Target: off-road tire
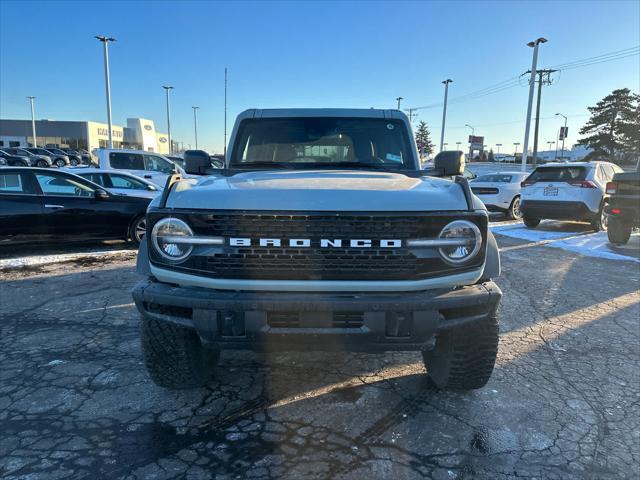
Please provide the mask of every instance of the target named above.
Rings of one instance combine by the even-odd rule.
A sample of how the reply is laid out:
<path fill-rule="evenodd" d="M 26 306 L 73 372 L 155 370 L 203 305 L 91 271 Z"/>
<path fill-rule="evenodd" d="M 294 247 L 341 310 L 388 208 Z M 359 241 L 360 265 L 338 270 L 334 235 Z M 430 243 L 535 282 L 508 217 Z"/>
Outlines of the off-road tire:
<path fill-rule="evenodd" d="M 539 224 L 541 220 L 537 218 L 534 218 L 523 216 L 523 221 L 525 226 L 532 229 L 537 227 Z"/>
<path fill-rule="evenodd" d="M 195 330 L 148 318 L 142 318 L 141 337 L 144 362 L 147 370 L 153 382 L 162 387 L 170 389 L 184 389 L 197 387 L 205 385 L 212 377 L 219 357 L 219 352 L 203 347 Z"/>
<path fill-rule="evenodd" d="M 600 208 L 596 215 L 590 223 L 595 232 L 606 231 L 608 227 L 608 217 L 604 211 L 604 207 L 602 204 Z"/>
<path fill-rule="evenodd" d="M 441 389 L 468 390 L 481 388 L 487 383 L 493 371 L 497 354 L 499 329 L 497 319 L 494 315 L 483 322 L 444 331 L 437 336 L 435 349 L 423 353 L 423 358 L 428 375 L 435 386 Z"/>
<path fill-rule="evenodd" d="M 607 233 L 609 241 L 614 244 L 626 244 L 629 240 L 632 230 L 631 224 L 623 222 L 620 218 L 610 217 L 609 219 Z"/>
<path fill-rule="evenodd" d="M 520 196 L 516 196 L 512 201 L 507 212 L 507 214 L 508 218 L 514 220 L 518 220 L 522 217 L 522 213 L 520 209 L 521 199 L 520 201 Z"/>

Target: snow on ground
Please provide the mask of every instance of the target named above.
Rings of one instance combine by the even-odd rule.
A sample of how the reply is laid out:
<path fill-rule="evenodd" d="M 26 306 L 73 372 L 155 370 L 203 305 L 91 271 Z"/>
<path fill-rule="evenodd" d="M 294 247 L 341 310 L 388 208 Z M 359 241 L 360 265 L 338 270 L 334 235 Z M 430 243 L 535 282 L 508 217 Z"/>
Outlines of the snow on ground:
<path fill-rule="evenodd" d="M 536 229 L 527 229 L 521 222 L 497 223 L 491 223 L 491 229 L 495 234 L 525 240 L 531 242 L 539 243 L 544 246 L 563 249 L 587 256 L 617 260 L 631 261 L 640 263 L 640 234 L 634 233 L 628 244 L 623 246 L 609 244 L 606 232 L 593 232 L 589 225 L 566 222 L 543 221 Z"/>
<path fill-rule="evenodd" d="M 57 263 L 61 263 L 82 260 L 118 255 L 129 254 L 136 254 L 129 249 L 127 250 L 105 250 L 76 253 L 55 254 L 35 255 L 26 256 L 14 258 L 0 259 L 0 270 L 40 266 Z"/>

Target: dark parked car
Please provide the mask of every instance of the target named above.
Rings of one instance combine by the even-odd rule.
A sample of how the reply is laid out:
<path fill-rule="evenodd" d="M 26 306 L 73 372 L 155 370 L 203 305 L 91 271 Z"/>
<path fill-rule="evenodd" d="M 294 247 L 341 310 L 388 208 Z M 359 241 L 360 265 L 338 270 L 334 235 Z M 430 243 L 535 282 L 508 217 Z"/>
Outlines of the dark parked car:
<path fill-rule="evenodd" d="M 27 156 L 11 155 L 3 150 L 0 150 L 0 165 L 19 166 L 32 166 L 31 159 Z"/>
<path fill-rule="evenodd" d="M 69 155 L 75 155 L 77 156 L 81 159 L 79 160 L 80 164 L 88 165 L 92 165 L 92 160 L 91 156 L 88 152 L 84 152 L 76 149 L 70 148 L 61 148 L 61 150 L 65 152 Z"/>
<path fill-rule="evenodd" d="M 79 154 L 75 153 L 70 153 L 62 149 L 55 147 L 51 147 L 47 146 L 46 149 L 55 155 L 63 157 L 64 156 L 68 157 L 71 166 L 76 166 L 82 163 L 82 158 Z"/>
<path fill-rule="evenodd" d="M 47 155 L 43 155 L 35 154 L 22 148 L 15 148 L 4 148 L 3 151 L 13 156 L 25 157 L 29 159 L 30 164 L 25 166 L 35 166 L 43 168 L 48 167 L 53 165 L 53 161 L 51 157 Z"/>
<path fill-rule="evenodd" d="M 616 173 L 613 177 L 612 181 L 607 183 L 606 188 L 606 193 L 610 195 L 609 202 L 605 210 L 608 215 L 608 230 L 607 230 L 609 241 L 616 244 L 626 244 L 629 240 L 633 228 L 640 227 L 640 163 L 639 161 L 634 171 Z"/>
<path fill-rule="evenodd" d="M 146 211 L 151 199 L 111 194 L 100 186 L 73 174 L 56 170 L 35 168 L 5 167 L 0 170 L 0 244 L 9 243 L 58 240 L 129 239 L 137 244 L 145 233 Z"/>
<path fill-rule="evenodd" d="M 37 155 L 42 155 L 50 157 L 52 160 L 54 165 L 61 167 L 69 166 L 70 162 L 69 157 L 65 155 L 56 154 L 52 152 L 47 149 L 41 148 L 25 148 L 25 150 Z"/>

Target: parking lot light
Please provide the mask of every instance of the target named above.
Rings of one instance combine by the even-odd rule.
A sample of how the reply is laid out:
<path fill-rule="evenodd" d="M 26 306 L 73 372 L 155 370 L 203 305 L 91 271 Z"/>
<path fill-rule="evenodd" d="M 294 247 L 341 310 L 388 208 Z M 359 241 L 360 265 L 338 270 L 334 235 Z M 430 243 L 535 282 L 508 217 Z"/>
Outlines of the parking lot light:
<path fill-rule="evenodd" d="M 198 143 L 197 124 L 197 109 L 201 108 L 197 106 L 192 106 L 194 117 L 194 125 L 195 141 L 195 145 L 196 151 L 198 148 Z"/>
<path fill-rule="evenodd" d="M 32 137 L 33 143 L 32 147 L 37 148 L 37 141 L 36 132 L 35 119 L 34 106 L 34 102 L 35 96 L 30 96 L 26 97 L 30 100 L 31 113 L 32 129 Z"/>
<path fill-rule="evenodd" d="M 447 79 L 441 82 L 445 85 L 443 113 L 442 125 L 440 143 L 440 150 L 443 151 L 444 149 L 444 138 L 445 132 L 446 114 L 447 108 L 448 90 L 449 84 L 453 82 L 451 79 Z"/>
<path fill-rule="evenodd" d="M 169 91 L 171 90 L 175 87 L 172 86 L 165 85 L 161 88 L 165 89 L 166 95 L 166 104 L 167 120 L 167 124 L 169 149 L 169 153 L 173 152 L 171 135 L 170 124 L 170 112 Z"/>
<path fill-rule="evenodd" d="M 116 39 L 112 37 L 107 37 L 103 35 L 99 35 L 94 37 L 103 43 L 104 61 L 105 72 L 106 90 L 107 108 L 108 130 L 108 148 L 113 149 L 112 132 L 112 124 L 111 105 L 110 82 L 109 62 L 108 53 L 108 43 L 116 41 Z"/>
<path fill-rule="evenodd" d="M 548 42 L 546 38 L 540 37 L 534 41 L 527 43 L 527 46 L 534 48 L 529 86 L 529 93 L 526 117 L 525 122 L 525 136 L 523 144 L 523 153 L 521 169 L 523 172 L 526 171 L 526 167 L 528 152 L 528 145 L 531 120 L 531 115 L 536 75 L 538 52 L 539 44 Z"/>

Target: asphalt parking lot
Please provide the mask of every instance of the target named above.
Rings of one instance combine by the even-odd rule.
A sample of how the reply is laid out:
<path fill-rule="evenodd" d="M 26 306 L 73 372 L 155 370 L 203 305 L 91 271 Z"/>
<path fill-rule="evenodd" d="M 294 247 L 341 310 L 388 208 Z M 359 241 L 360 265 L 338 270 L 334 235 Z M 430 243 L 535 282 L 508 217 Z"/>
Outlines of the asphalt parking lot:
<path fill-rule="evenodd" d="M 378 355 L 301 353 L 260 356 L 250 353 L 223 353 L 216 382 L 203 389 L 171 393 L 152 384 L 142 364 L 138 317 L 129 292 L 137 280 L 132 253 L 118 253 L 48 265 L 29 265 L 0 272 L 0 477 L 4 479 L 111 478 L 416 478 L 454 479 L 471 478 L 636 478 L 640 465 L 640 291 L 640 264 L 632 254 L 628 260 L 590 256 L 527 239 L 498 235 L 503 261 L 500 351 L 497 367 L 487 387 L 471 393 L 441 392 L 430 386 L 419 356 L 415 353 Z"/>

